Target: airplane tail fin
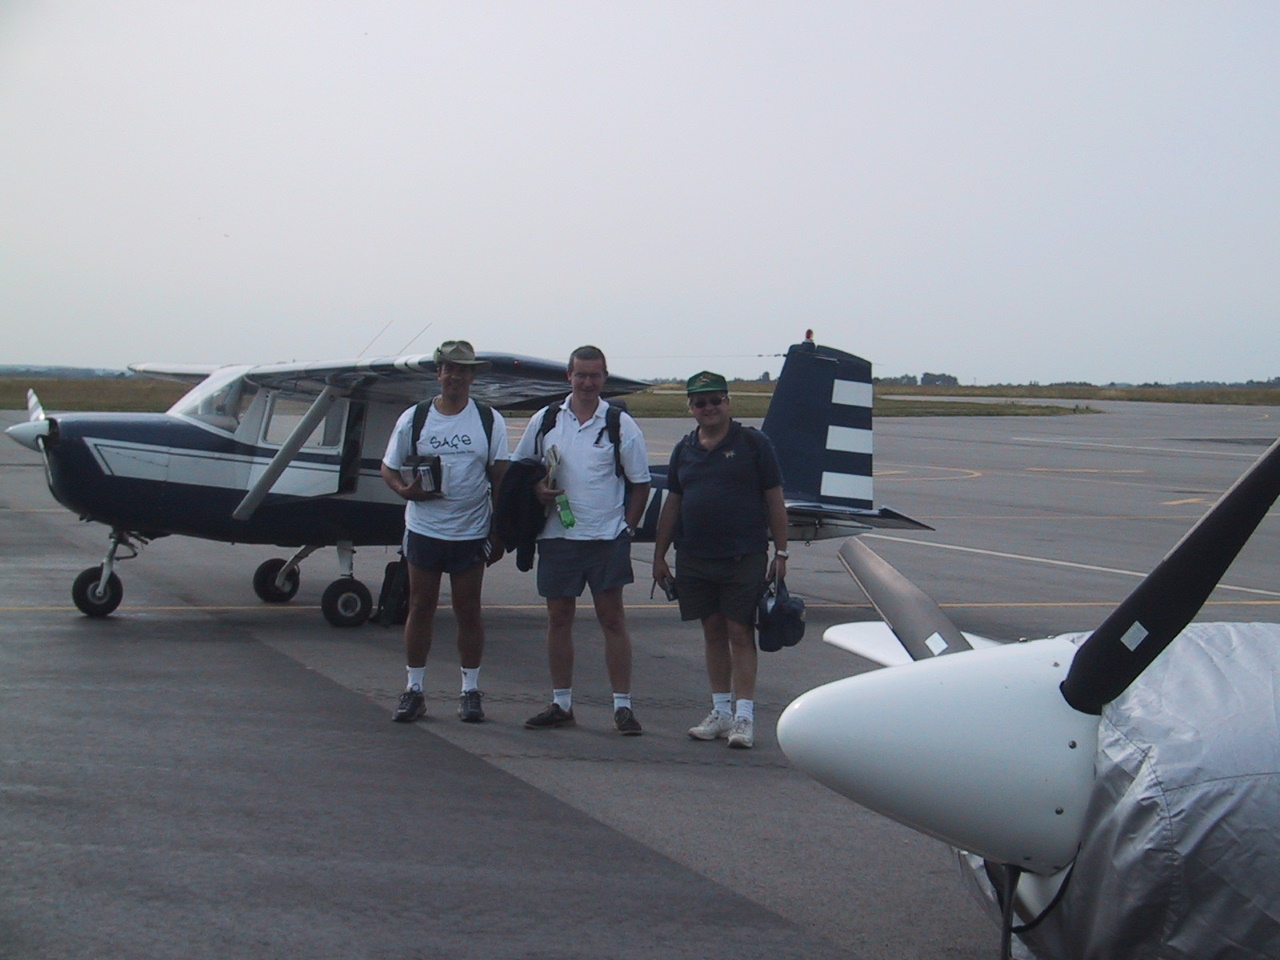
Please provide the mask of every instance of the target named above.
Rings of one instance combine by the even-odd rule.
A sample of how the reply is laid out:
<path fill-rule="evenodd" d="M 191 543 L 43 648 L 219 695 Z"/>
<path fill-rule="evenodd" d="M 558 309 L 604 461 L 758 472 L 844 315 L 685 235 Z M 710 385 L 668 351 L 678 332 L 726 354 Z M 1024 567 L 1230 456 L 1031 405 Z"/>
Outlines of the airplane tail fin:
<path fill-rule="evenodd" d="M 872 460 L 872 386 L 870 361 L 808 339 L 790 347 L 762 427 L 776 449 L 784 479 L 784 492 L 788 498 L 870 509 L 873 501 Z"/>
<path fill-rule="evenodd" d="M 873 507 L 872 379 L 870 362 L 847 352 L 817 344 L 810 338 L 789 348 L 762 429 L 775 446 L 784 480 L 783 488 L 794 535 L 807 540 L 849 535 L 871 527 L 931 528 L 887 508 Z"/>

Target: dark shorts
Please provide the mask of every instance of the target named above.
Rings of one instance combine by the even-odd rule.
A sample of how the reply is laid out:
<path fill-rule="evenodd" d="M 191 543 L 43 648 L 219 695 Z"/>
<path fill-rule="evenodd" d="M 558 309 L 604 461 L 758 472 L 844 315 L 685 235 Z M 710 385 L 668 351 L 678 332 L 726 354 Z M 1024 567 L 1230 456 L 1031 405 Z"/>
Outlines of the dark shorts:
<path fill-rule="evenodd" d="M 537 590 L 543 598 L 580 597 L 588 585 L 594 595 L 632 583 L 634 578 L 630 557 L 631 539 L 625 534 L 614 540 L 577 541 L 557 538 L 538 540 Z"/>
<path fill-rule="evenodd" d="M 487 538 L 457 541 L 439 539 L 407 531 L 405 541 L 405 555 L 411 565 L 437 573 L 461 574 L 486 561 L 485 549 Z"/>
<path fill-rule="evenodd" d="M 767 551 L 737 557 L 706 559 L 677 554 L 676 581 L 680 613 L 683 620 L 703 619 L 718 613 L 735 622 L 749 624 L 754 623 L 755 609 L 764 587 L 768 564 Z"/>

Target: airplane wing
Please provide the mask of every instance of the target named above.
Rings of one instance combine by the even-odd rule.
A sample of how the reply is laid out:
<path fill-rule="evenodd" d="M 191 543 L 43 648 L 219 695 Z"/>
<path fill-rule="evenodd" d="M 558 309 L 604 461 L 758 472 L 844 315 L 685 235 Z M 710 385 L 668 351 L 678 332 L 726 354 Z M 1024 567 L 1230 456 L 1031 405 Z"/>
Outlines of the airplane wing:
<path fill-rule="evenodd" d="M 172 380 L 193 385 L 201 382 L 211 374 L 220 369 L 222 365 L 214 364 L 177 364 L 155 363 L 136 363 L 128 365 L 128 369 L 135 374 L 152 378 Z"/>
<path fill-rule="evenodd" d="M 412 404 L 438 392 L 432 354 L 422 354 L 360 360 L 268 364 L 252 367 L 244 374 L 247 380 L 263 388 L 317 397 L 325 390 L 354 399 Z M 569 389 L 564 364 L 512 354 L 479 353 L 478 358 L 489 362 L 489 367 L 476 373 L 471 389 L 472 398 L 504 409 L 535 409 L 567 395 Z M 601 392 L 606 398 L 644 390 L 648 384 L 611 374 Z"/>
<path fill-rule="evenodd" d="M 341 398 L 379 403 L 396 403 L 407 406 L 439 393 L 434 361 L 429 354 L 358 360 L 278 363 L 249 367 L 241 376 L 261 388 L 315 398 L 306 413 L 232 514 L 237 521 L 249 519 L 301 448 L 306 439 L 334 402 Z M 504 409 L 534 409 L 565 396 L 569 389 L 564 365 L 550 361 L 510 354 L 477 354 L 490 365 L 475 373 L 470 392 L 473 398 Z M 606 397 L 635 392 L 647 388 L 643 382 L 610 375 L 601 393 Z"/>

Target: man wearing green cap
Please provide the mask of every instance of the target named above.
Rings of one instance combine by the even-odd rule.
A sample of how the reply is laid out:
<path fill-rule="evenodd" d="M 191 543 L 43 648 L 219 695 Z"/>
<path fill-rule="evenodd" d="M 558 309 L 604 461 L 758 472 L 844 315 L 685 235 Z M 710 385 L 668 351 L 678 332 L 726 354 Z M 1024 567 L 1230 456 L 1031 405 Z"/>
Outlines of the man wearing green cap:
<path fill-rule="evenodd" d="M 756 603 L 767 580 L 785 575 L 787 552 L 787 520 L 780 472 L 773 446 L 765 434 L 732 420 L 727 383 L 722 375 L 704 370 L 687 380 L 688 403 L 698 426 L 672 450 L 667 477 L 667 497 L 660 514 L 654 552 L 652 576 L 659 583 L 673 579 L 665 554 L 674 541 L 677 553 L 675 582 L 682 620 L 701 620 L 713 704 L 711 714 L 687 732 L 696 740 L 726 738 L 730 747 L 744 749 L 752 747 L 757 653 L 752 625 Z M 776 548 L 772 561 L 767 557 L 770 538 Z"/>

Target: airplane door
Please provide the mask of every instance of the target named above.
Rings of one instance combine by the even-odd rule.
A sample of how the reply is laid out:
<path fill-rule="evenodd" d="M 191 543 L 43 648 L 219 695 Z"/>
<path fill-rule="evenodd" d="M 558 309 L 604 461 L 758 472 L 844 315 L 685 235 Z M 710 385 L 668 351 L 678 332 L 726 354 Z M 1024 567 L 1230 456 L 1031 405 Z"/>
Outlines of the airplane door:
<path fill-rule="evenodd" d="M 346 399 L 338 399 L 302 443 L 301 449 L 271 486 L 270 494 L 300 497 L 313 497 L 338 493 L 343 485 L 343 457 L 347 436 L 346 426 L 351 404 Z M 276 393 L 270 400 L 262 425 L 261 444 L 268 449 L 278 450 L 291 436 L 311 407 L 314 398 Z M 251 468 L 248 485 L 250 489 L 266 471 L 269 462 L 256 460 Z"/>

